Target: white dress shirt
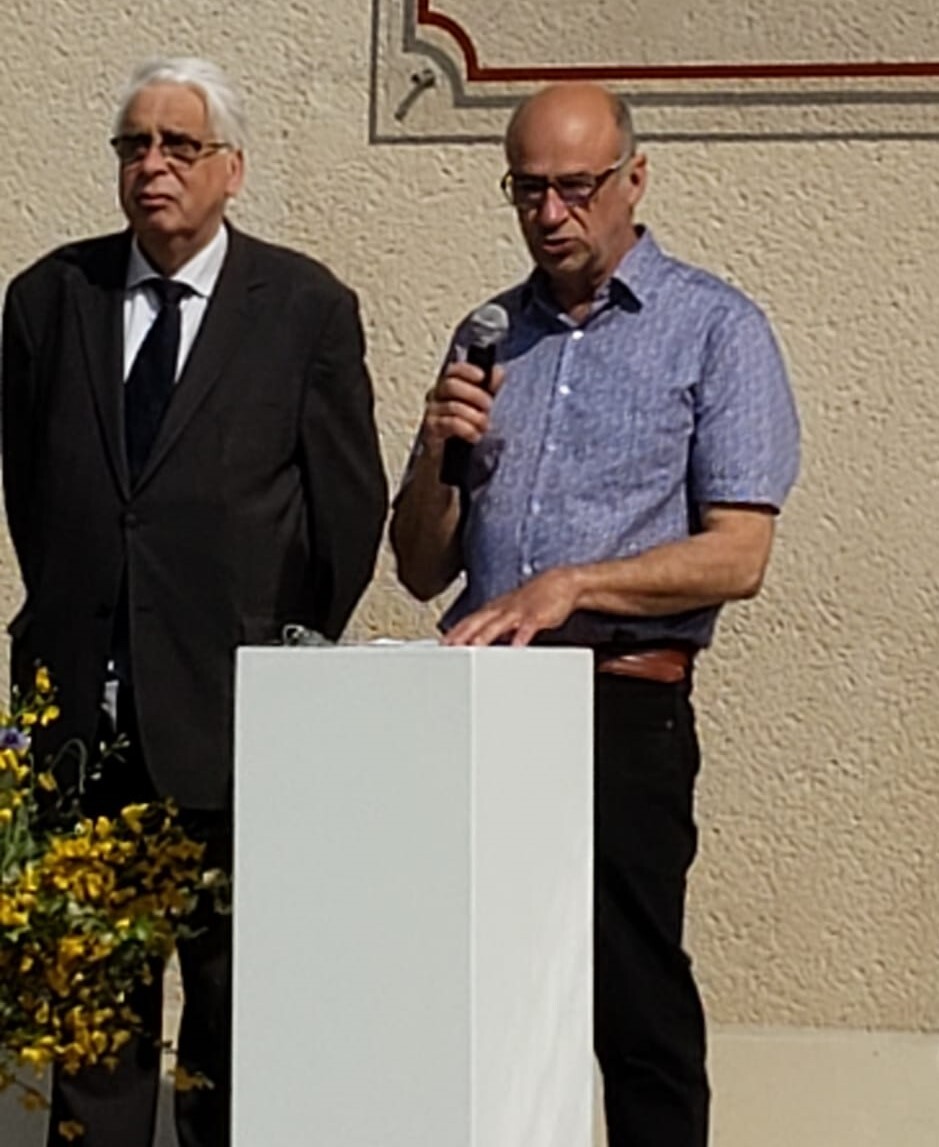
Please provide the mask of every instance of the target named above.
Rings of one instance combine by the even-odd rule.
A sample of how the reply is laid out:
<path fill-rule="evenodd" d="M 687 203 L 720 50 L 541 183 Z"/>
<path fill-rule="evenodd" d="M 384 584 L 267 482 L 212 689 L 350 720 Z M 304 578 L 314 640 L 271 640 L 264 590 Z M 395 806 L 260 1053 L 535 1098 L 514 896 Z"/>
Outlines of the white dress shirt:
<path fill-rule="evenodd" d="M 180 343 L 175 378 L 179 378 L 200 327 L 223 264 L 228 247 L 228 232 L 223 224 L 211 241 L 172 276 L 171 280 L 185 283 L 192 291 L 180 303 L 181 322 Z M 159 301 L 155 292 L 144 283 L 159 274 L 144 256 L 135 237 L 132 241 L 126 280 L 123 309 L 124 345 L 123 366 L 125 383 L 129 375 L 133 362 L 159 310 Z"/>

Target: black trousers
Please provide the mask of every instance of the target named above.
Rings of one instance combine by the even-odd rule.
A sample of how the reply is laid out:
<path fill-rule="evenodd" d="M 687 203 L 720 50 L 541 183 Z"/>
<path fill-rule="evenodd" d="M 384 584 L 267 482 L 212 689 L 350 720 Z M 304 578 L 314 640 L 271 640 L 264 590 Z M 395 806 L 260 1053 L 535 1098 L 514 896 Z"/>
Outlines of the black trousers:
<path fill-rule="evenodd" d="M 175 1092 L 175 1119 L 179 1147 L 228 1147 L 230 1140 L 231 1012 L 232 961 L 231 917 L 207 908 L 201 917 L 191 921 L 200 934 L 177 945 L 185 999 L 178 1040 L 179 1064 L 192 1073 L 202 1073 L 212 1082 L 212 1088 Z M 153 985 L 139 989 L 132 1003 L 150 1035 L 134 1039 L 122 1049 L 116 1070 L 93 1067 L 71 1076 L 58 1070 L 53 1074 L 48 1147 L 67 1147 L 57 1129 L 60 1121 L 78 1121 L 86 1130 L 79 1147 L 152 1147 L 161 1075 L 162 968 L 155 968 Z M 121 692 L 117 725 L 132 743 L 121 761 L 109 761 L 99 781 L 89 784 L 82 802 L 88 815 L 115 815 L 125 804 L 157 798 L 140 752 L 132 696 Z M 206 842 L 205 865 L 231 872 L 232 830 L 230 814 L 181 810 L 180 823 L 194 839 Z M 102 729 L 104 739 L 113 739 L 113 729 Z"/>
<path fill-rule="evenodd" d="M 708 1135 L 709 1090 L 705 1066 L 705 1030 L 702 1006 L 682 944 L 686 876 L 696 853 L 697 836 L 693 815 L 693 790 L 700 759 L 688 684 L 673 685 L 600 674 L 595 680 L 595 1047 L 603 1075 L 609 1147 L 705 1147 Z"/>

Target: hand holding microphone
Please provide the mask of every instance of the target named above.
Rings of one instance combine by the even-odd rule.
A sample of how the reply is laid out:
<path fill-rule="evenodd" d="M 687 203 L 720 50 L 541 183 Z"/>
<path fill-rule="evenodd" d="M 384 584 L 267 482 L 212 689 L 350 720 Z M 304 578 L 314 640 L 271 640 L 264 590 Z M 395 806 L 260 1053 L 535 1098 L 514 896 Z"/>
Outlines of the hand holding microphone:
<path fill-rule="evenodd" d="M 429 430 L 432 424 L 446 439 L 440 473 L 440 481 L 448 485 L 460 485 L 465 475 L 472 448 L 488 427 L 493 387 L 500 380 L 495 366 L 496 348 L 508 332 L 509 320 L 505 309 L 497 304 L 488 304 L 473 313 L 467 327 L 468 341 L 465 363 L 454 363 L 449 366 L 433 391 L 427 419 Z"/>

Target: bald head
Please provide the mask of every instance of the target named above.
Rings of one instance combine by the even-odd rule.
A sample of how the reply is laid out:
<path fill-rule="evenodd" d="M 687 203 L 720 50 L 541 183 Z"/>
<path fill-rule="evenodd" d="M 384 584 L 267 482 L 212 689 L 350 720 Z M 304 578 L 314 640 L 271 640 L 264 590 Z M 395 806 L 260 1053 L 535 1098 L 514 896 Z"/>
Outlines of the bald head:
<path fill-rule="evenodd" d="M 547 276 L 557 302 L 578 319 L 638 237 L 632 218 L 646 186 L 646 158 L 635 152 L 628 109 L 618 97 L 596 84 L 579 83 L 548 86 L 525 100 L 514 113 L 507 130 L 505 146 L 509 169 L 504 185 L 515 207 L 520 227 L 535 262 Z"/>
<path fill-rule="evenodd" d="M 628 106 L 622 98 L 597 84 L 579 82 L 553 85 L 544 88 L 523 100 L 516 108 L 509 122 L 505 137 L 505 152 L 511 168 L 519 160 L 529 137 L 547 132 L 553 135 L 562 133 L 566 136 L 584 136 L 609 135 L 618 157 L 632 155 L 635 149 L 631 115 Z"/>

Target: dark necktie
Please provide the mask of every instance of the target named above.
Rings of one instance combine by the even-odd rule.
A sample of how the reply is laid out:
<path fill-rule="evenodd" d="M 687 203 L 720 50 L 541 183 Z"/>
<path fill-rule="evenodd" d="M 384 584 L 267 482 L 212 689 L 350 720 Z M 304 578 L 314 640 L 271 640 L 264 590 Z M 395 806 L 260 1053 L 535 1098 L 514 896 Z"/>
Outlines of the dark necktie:
<path fill-rule="evenodd" d="M 125 431 L 127 460 L 132 484 L 137 481 L 149 455 L 173 391 L 179 347 L 181 321 L 180 302 L 192 289 L 186 284 L 162 278 L 152 278 L 145 282 L 159 296 L 160 308 L 136 356 L 124 388 Z"/>

